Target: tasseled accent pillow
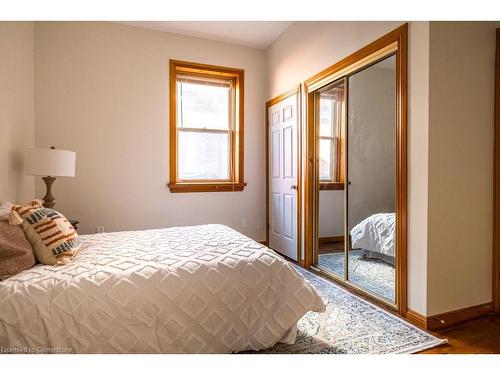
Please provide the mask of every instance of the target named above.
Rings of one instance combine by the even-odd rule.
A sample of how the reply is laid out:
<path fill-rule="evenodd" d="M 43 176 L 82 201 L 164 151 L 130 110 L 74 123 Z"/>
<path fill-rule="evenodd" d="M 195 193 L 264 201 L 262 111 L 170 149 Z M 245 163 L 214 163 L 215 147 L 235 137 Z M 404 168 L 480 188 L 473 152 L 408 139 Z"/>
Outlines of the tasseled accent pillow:
<path fill-rule="evenodd" d="M 33 248 L 36 258 L 40 263 L 48 265 L 63 264 L 67 264 L 78 248 L 77 243 L 77 239 L 78 235 L 67 219 L 60 213 L 52 209 L 43 207 L 41 200 L 36 200 L 27 206 L 13 205 L 9 218 L 10 225 L 22 225 L 24 231 Z"/>

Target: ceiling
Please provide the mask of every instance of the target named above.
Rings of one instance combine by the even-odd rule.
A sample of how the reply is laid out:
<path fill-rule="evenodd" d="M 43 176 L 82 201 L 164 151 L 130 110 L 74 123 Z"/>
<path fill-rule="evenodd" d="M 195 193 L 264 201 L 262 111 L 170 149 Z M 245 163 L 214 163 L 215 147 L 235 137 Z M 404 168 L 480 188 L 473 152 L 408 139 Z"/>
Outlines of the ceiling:
<path fill-rule="evenodd" d="M 286 21 L 187 21 L 132 21 L 128 22 L 118 22 L 128 25 L 184 35 L 196 37 L 231 43 L 264 50 L 268 48 L 285 30 L 292 22 Z"/>

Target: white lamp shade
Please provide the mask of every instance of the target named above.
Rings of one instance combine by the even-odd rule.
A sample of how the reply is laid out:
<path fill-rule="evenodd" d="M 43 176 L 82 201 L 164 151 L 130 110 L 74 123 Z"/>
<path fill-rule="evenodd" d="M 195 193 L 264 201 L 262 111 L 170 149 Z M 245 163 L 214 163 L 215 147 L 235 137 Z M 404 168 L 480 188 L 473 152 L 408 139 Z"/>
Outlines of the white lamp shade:
<path fill-rule="evenodd" d="M 29 149 L 27 152 L 26 175 L 42 176 L 65 177 L 75 177 L 76 152 L 72 151 L 53 149 Z"/>

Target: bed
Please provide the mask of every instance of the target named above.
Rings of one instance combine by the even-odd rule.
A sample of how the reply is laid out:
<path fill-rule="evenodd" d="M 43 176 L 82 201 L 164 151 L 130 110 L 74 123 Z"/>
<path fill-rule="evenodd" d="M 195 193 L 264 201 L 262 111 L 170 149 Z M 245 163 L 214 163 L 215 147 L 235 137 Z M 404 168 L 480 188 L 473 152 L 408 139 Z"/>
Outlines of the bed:
<path fill-rule="evenodd" d="M 63 266 L 50 266 L 38 265 L 0 283 L 0 346 L 12 348 L 59 348 L 60 352 L 85 353 L 225 353 L 268 348 L 279 342 L 291 343 L 295 341 L 297 321 L 308 311 L 324 312 L 325 304 L 312 286 L 284 259 L 268 248 L 223 225 L 196 226 L 83 235 L 79 252 L 70 264 Z"/>
<path fill-rule="evenodd" d="M 353 227 L 350 233 L 352 249 L 361 249 L 365 251 L 364 256 L 367 258 L 372 258 L 382 260 L 393 265 L 395 262 L 395 213 L 378 213 L 368 217 Z"/>

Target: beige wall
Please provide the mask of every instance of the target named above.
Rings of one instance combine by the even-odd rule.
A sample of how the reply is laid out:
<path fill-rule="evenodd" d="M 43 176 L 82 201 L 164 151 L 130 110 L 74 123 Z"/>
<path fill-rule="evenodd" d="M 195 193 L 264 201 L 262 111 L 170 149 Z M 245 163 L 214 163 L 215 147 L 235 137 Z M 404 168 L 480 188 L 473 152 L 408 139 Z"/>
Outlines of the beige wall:
<path fill-rule="evenodd" d="M 34 146 L 33 73 L 33 22 L 0 22 L 0 151 L 0 201 L 26 202 L 31 200 L 34 195 L 34 188 L 33 177 L 25 176 L 25 150 Z"/>
<path fill-rule="evenodd" d="M 263 109 L 265 94 L 264 53 L 259 50 L 234 45 L 110 23 L 70 22 L 37 22 L 35 26 L 35 80 L 36 144 L 40 147 L 53 146 L 77 152 L 76 178 L 58 179 L 54 186 L 57 208 L 69 217 L 81 220 L 82 233 L 94 232 L 96 226 L 104 226 L 107 231 L 212 223 L 227 224 L 257 240 L 265 240 L 265 231 L 258 228 L 258 221 L 265 219 L 265 167 Z M 245 180 L 248 184 L 244 192 L 173 194 L 167 188 L 169 168 L 168 125 L 168 68 L 169 58 L 245 69 Z M 43 184 L 37 181 L 37 196 L 43 195 Z M 241 217 L 247 218 L 247 228 L 241 228 Z"/>
<path fill-rule="evenodd" d="M 430 88 L 429 183 L 428 280 L 427 314 L 431 315 L 491 301 L 492 227 L 492 187 L 494 118 L 494 103 L 495 23 L 449 22 L 432 22 L 430 29 Z"/>
<path fill-rule="evenodd" d="M 294 22 L 266 52 L 267 62 L 268 85 L 267 99 L 274 97 L 296 85 L 401 25 L 403 22 Z M 418 312 L 426 314 L 426 282 L 427 220 L 426 211 L 421 208 L 427 200 L 426 180 L 428 118 L 425 114 L 428 96 L 425 78 L 428 74 L 428 22 L 411 22 L 409 33 L 409 52 L 410 56 L 409 67 L 409 179 L 410 183 L 409 194 L 409 307 Z"/>
<path fill-rule="evenodd" d="M 428 195 L 428 162 L 429 112 L 429 22 L 411 22 L 409 30 L 408 71 L 408 234 L 408 304 L 409 308 L 421 314 L 427 315 L 427 257 Z"/>

